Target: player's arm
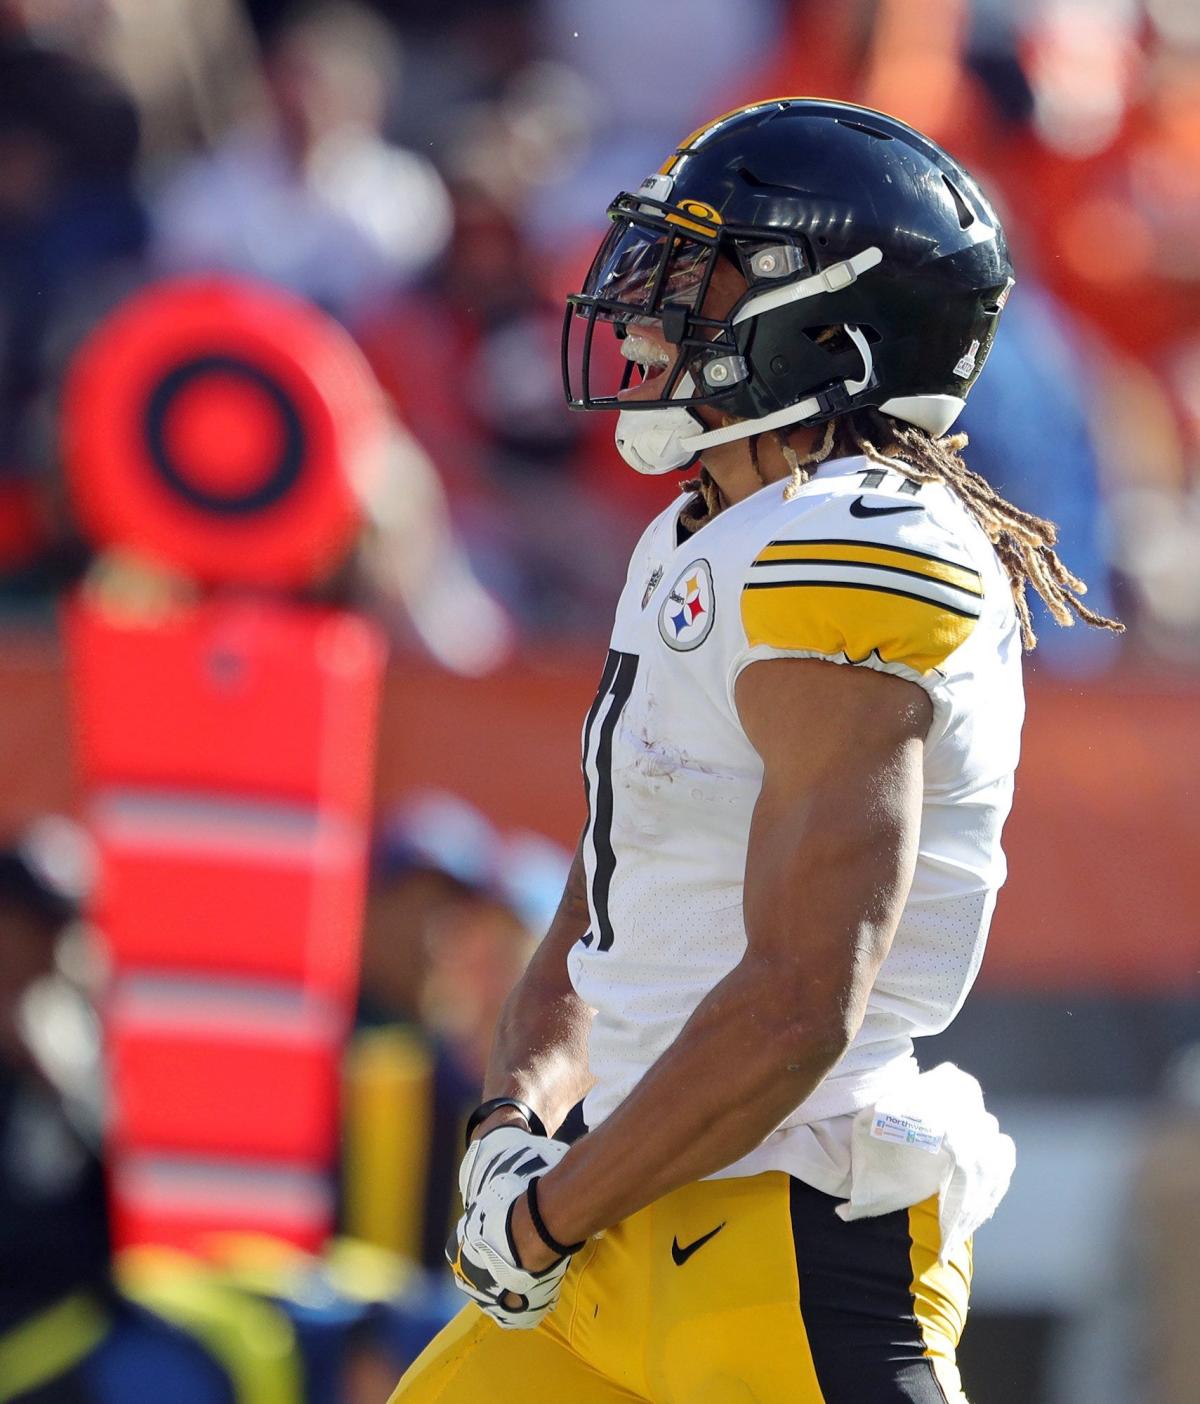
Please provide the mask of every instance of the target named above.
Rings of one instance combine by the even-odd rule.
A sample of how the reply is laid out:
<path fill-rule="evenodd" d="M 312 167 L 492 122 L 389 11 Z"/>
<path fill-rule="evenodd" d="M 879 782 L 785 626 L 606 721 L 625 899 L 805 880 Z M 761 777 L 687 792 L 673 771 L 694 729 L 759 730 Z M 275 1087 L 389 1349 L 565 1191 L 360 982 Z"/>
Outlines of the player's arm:
<path fill-rule="evenodd" d="M 567 960 L 570 950 L 587 929 L 589 919 L 582 853 L 577 847 L 560 903 L 549 930 L 504 1006 L 498 1024 L 483 1090 L 483 1100 L 512 1095 L 537 1111 L 551 1135 L 591 1085 L 587 1072 L 587 1036 L 594 1012 L 576 995 L 568 977 Z M 504 1108 L 480 1125 L 477 1136 L 505 1124 L 524 1125 L 523 1118 L 513 1108 Z"/>
<path fill-rule="evenodd" d="M 924 689 L 900 677 L 812 660 L 772 659 L 750 664 L 739 677 L 736 698 L 744 730 L 764 761 L 764 778 L 749 834 L 744 899 L 748 946 L 740 963 L 701 1002 L 675 1041 L 611 1117 L 577 1144 L 539 1186 L 539 1206 L 548 1229 L 562 1244 L 582 1240 L 679 1187 L 727 1166 L 754 1148 L 810 1094 L 836 1063 L 861 1025 L 870 988 L 889 947 L 908 891 L 915 862 L 921 807 L 923 741 L 933 714 Z M 531 1227 L 525 1202 L 519 1201 L 512 1221 L 524 1266 L 537 1269 L 552 1257 Z"/>

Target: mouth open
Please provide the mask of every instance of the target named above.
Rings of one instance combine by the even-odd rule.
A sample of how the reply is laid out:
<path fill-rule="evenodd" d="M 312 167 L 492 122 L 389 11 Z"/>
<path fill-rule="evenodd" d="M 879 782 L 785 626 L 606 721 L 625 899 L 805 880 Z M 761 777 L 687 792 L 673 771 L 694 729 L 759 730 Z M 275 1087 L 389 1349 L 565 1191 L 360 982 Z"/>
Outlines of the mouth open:
<path fill-rule="evenodd" d="M 641 398 L 657 398 L 657 391 L 652 396 L 645 388 L 662 379 L 673 363 L 673 358 L 666 348 L 650 338 L 634 333 L 626 336 L 620 343 L 620 352 L 625 359 L 633 362 L 640 372 L 640 380 L 617 393 L 617 400 L 631 400 Z"/>

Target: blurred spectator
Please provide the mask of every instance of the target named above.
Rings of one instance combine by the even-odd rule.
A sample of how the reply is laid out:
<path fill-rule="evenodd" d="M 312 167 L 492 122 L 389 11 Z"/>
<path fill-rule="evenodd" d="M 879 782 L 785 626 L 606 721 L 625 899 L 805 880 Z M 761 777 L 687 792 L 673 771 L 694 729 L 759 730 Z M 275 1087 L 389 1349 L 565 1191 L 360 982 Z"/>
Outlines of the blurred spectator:
<path fill-rule="evenodd" d="M 385 471 L 367 503 L 367 522 L 350 569 L 350 598 L 384 625 L 390 638 L 402 646 L 414 643 L 447 669 L 470 676 L 482 676 L 507 661 L 516 643 L 514 626 L 506 611 L 478 579 L 452 520 L 448 496 L 430 457 L 406 429 L 396 423 L 392 428 Z"/>
<path fill-rule="evenodd" d="M 1200 479 L 1195 470 L 1199 438 L 1182 434 L 1179 414 L 1167 395 L 1162 380 L 1130 356 L 1113 356 L 1098 368 L 1096 398 L 1099 420 L 1097 446 L 1101 457 L 1106 502 L 1112 525 L 1111 556 L 1122 587 L 1123 609 L 1136 627 L 1125 648 L 1158 667 L 1195 667 L 1200 658 Z"/>
<path fill-rule="evenodd" d="M 376 870 L 390 864 L 386 882 L 395 894 L 385 910 L 398 922 L 383 930 L 378 906 L 368 920 L 363 979 L 363 1007 L 372 1024 L 356 1037 L 348 1058 L 343 1171 L 345 1222 L 348 1232 L 441 1270 L 445 1238 L 457 1209 L 455 1178 L 465 1118 L 478 1101 L 494 1029 L 504 1002 L 551 917 L 565 882 L 567 855 L 550 843 L 530 835 L 501 839 L 478 811 L 450 796 L 430 795 L 410 805 L 386 826 Z M 410 1024 L 411 1001 L 416 1005 L 422 1027 Z"/>
<path fill-rule="evenodd" d="M 469 896 L 493 838 L 492 828 L 479 812 L 449 796 L 439 797 L 419 807 L 415 824 L 410 806 L 384 819 L 374 844 L 363 936 L 359 1026 L 418 1022 L 420 999 L 428 964 L 427 947 L 431 924 L 442 909 Z"/>
<path fill-rule="evenodd" d="M 75 896 L 29 842 L 0 851 L 0 1262 L 0 1327 L 41 1311 L 75 1288 L 97 1288 L 107 1273 L 109 1248 L 102 1173 L 94 1124 L 85 1133 L 30 1048 L 25 1027 L 27 1000 L 36 986 L 54 973 L 57 939 L 75 914 Z"/>
<path fill-rule="evenodd" d="M 418 149 L 430 149 L 440 155 L 451 136 L 463 108 L 493 99 L 512 75 L 539 52 L 541 37 L 536 24 L 537 0 L 368 0 L 374 10 L 391 21 L 403 37 L 405 56 L 403 82 L 390 93 L 388 129 Z M 295 0 L 246 0 L 246 6 L 266 44 L 295 8 Z"/>
<path fill-rule="evenodd" d="M 144 1311 L 113 1289 L 104 1181 L 95 1126 L 55 1082 L 31 1046 L 27 1019 L 30 998 L 53 973 L 58 939 L 75 914 L 80 893 L 73 882 L 71 840 L 61 822 L 35 825 L 20 844 L 0 851 L 0 1264 L 0 1396 L 6 1399 L 70 1400 L 85 1404 L 120 1404 L 129 1398 L 169 1398 L 182 1404 L 236 1404 L 230 1374 L 208 1350 L 158 1316 Z"/>
<path fill-rule="evenodd" d="M 129 1248 L 118 1259 L 118 1277 L 129 1290 L 152 1300 L 168 1300 L 173 1310 L 205 1313 L 209 1328 L 257 1337 L 257 1357 L 244 1357 L 238 1404 L 258 1404 L 381 1404 L 403 1371 L 459 1308 L 461 1299 L 451 1284 L 376 1246 L 347 1238 L 334 1238 L 318 1256 L 266 1235 L 238 1232 L 207 1234 L 195 1255 L 153 1246 Z M 269 1368 L 273 1356 L 284 1368 Z"/>
<path fill-rule="evenodd" d="M 604 495 L 589 492 L 577 472 L 586 425 L 563 404 L 559 358 L 561 309 L 546 293 L 536 258 L 511 210 L 489 189 L 469 182 L 454 188 L 455 221 L 452 243 L 426 285 L 395 300 L 358 328 L 365 350 L 405 422 L 433 460 L 446 483 L 456 520 L 480 575 L 527 629 L 546 635 L 574 637 L 602 632 L 628 553 L 645 523 L 616 510 Z M 563 524 L 587 520 L 588 550 Z"/>
<path fill-rule="evenodd" d="M 422 157 L 386 142 L 381 135 L 389 89 L 397 80 L 400 48 L 388 26 L 360 6 L 341 0 L 300 10 L 275 32 L 263 63 L 270 108 L 232 133 L 212 155 L 195 159 L 164 187 L 155 205 L 156 260 L 167 270 L 223 269 L 258 275 L 294 289 L 349 322 L 388 289 L 415 276 L 440 251 L 449 233 L 450 203 L 436 169 Z"/>
<path fill-rule="evenodd" d="M 0 8 L 0 585 L 10 597 L 43 588 L 56 577 L 62 564 L 53 554 L 58 542 L 44 465 L 35 443 L 34 406 L 42 387 L 48 343 L 71 308 L 115 267 L 137 257 L 144 243 L 143 218 L 133 185 L 138 136 L 136 113 L 126 94 L 89 63 L 37 45 L 26 35 L 17 7 Z"/>
<path fill-rule="evenodd" d="M 164 1248 L 138 1246 L 111 1257 L 98 1119 L 73 1095 L 70 1051 L 53 1046 L 70 1038 L 70 1026 L 46 986 L 62 982 L 63 948 L 89 877 L 90 853 L 79 831 L 65 820 L 47 817 L 30 826 L 17 845 L 0 850 L 0 1262 L 0 1399 L 116 1404 L 143 1399 L 196 1404 L 374 1404 L 458 1305 L 451 1295 L 414 1268 L 361 1244 L 335 1243 L 322 1260 L 260 1235 L 214 1236 L 207 1259 Z"/>
<path fill-rule="evenodd" d="M 100 66 L 133 96 L 141 118 L 143 162 L 155 167 L 197 146 L 214 144 L 257 83 L 257 53 L 239 0 L 207 0 L 200 6 L 188 0 L 0 0 L 0 9 L 21 25 L 34 43 Z"/>
<path fill-rule="evenodd" d="M 535 210 L 537 232 L 547 240 L 589 238 L 595 211 L 604 207 L 620 189 L 630 190 L 658 167 L 690 129 L 739 103 L 724 101 L 724 94 L 761 67 L 763 55 L 774 50 L 785 6 L 774 0 L 744 0 L 736 6 L 721 0 L 662 0 L 651 6 L 639 0 L 611 0 L 600 9 L 586 0 L 540 0 L 539 27 L 549 54 L 583 75 L 595 124 L 586 155 L 580 166 L 543 191 Z M 798 91 L 787 83 L 757 97 Z M 834 23 L 822 7 L 819 24 Z"/>

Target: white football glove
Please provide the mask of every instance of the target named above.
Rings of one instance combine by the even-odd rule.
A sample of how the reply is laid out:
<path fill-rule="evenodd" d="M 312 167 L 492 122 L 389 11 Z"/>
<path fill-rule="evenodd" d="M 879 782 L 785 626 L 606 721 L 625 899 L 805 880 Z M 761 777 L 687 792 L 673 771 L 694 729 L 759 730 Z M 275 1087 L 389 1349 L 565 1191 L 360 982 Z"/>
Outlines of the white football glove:
<path fill-rule="evenodd" d="M 537 1325 L 555 1305 L 571 1258 L 562 1258 L 537 1274 L 518 1266 L 508 1230 L 509 1218 L 517 1199 L 526 1192 L 530 1179 L 541 1175 L 561 1160 L 569 1148 L 568 1144 L 513 1127 L 502 1127 L 470 1144 L 458 1177 L 466 1210 L 447 1246 L 447 1256 L 459 1288 L 505 1329 L 527 1329 Z"/>
<path fill-rule="evenodd" d="M 473 1141 L 468 1147 L 461 1163 L 458 1178 L 460 1192 L 464 1208 L 468 1208 L 490 1182 L 498 1175 L 513 1175 L 523 1181 L 519 1188 L 526 1188 L 529 1177 L 542 1174 L 560 1161 L 569 1147 L 566 1143 L 514 1126 L 502 1126 Z"/>

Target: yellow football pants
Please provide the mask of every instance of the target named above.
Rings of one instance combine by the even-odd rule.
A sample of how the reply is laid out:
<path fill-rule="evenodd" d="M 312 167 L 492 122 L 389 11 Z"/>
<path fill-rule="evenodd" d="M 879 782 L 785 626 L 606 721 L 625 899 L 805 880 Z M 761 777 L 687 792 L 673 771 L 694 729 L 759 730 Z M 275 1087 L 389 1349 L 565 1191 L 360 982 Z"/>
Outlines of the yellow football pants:
<path fill-rule="evenodd" d="M 750 1404 L 965 1404 L 954 1356 L 967 1308 L 971 1269 L 969 1244 L 940 1265 L 936 1200 L 883 1217 L 845 1223 L 833 1213 L 837 1201 L 779 1172 L 690 1185 L 659 1201 L 589 1243 L 573 1260 L 557 1308 L 533 1331 L 504 1331 L 470 1305 L 433 1341 L 404 1376 L 391 1404 Z"/>

